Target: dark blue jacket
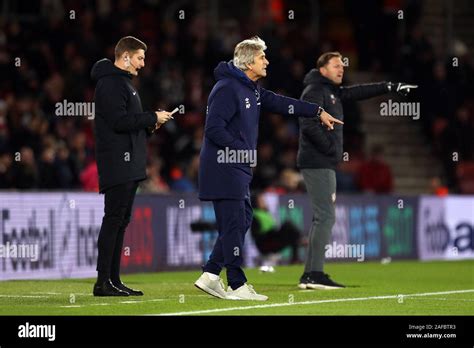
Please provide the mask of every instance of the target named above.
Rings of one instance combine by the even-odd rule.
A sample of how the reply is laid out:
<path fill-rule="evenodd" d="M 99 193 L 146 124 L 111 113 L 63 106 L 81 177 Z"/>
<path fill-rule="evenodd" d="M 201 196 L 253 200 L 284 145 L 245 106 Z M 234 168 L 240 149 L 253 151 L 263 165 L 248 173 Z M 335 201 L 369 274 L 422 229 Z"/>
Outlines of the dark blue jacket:
<path fill-rule="evenodd" d="M 218 150 L 233 150 L 252 150 L 256 151 L 258 135 L 259 119 L 261 109 L 274 113 L 294 116 L 315 117 L 319 106 L 314 104 L 278 95 L 259 86 L 248 78 L 243 72 L 234 66 L 232 62 L 220 62 L 213 72 L 217 81 L 208 97 L 207 112 L 203 143 L 200 155 L 199 182 L 199 199 L 204 200 L 233 199 L 245 199 L 252 177 L 252 171 L 249 163 L 218 163 Z"/>

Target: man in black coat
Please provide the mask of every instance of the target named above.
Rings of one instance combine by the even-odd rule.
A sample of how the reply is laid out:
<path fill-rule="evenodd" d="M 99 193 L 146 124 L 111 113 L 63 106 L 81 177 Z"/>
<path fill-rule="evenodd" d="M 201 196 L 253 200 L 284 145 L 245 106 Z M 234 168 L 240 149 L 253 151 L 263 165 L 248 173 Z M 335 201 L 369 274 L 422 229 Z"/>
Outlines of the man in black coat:
<path fill-rule="evenodd" d="M 142 291 L 130 289 L 120 281 L 120 264 L 125 230 L 130 220 L 133 203 L 138 183 L 146 178 L 146 137 L 172 117 L 169 112 L 143 112 L 140 97 L 131 82 L 132 77 L 138 75 L 138 71 L 144 67 L 146 44 L 130 35 L 119 40 L 115 48 L 115 62 L 105 59 L 100 60 L 94 64 L 91 73 L 92 79 L 97 82 L 95 93 L 95 121 L 96 155 L 99 177 L 99 192 L 105 194 L 105 212 L 98 240 L 98 261 L 97 266 L 98 278 L 93 290 L 94 296 L 138 296 L 143 295 Z"/>
<path fill-rule="evenodd" d="M 299 118 L 300 132 L 297 165 L 301 170 L 313 206 L 313 220 L 309 235 L 309 243 L 306 258 L 305 269 L 298 286 L 303 289 L 331 289 L 345 287 L 333 281 L 323 271 L 325 252 L 325 247 L 330 244 L 331 233 L 335 220 L 336 182 L 335 169 L 343 155 L 343 127 L 337 127 L 329 133 L 326 127 L 313 118 Z M 334 117 L 342 121 L 344 119 L 342 101 L 365 99 L 394 91 L 406 96 L 409 90 L 418 86 L 401 83 L 384 82 L 346 87 L 340 86 L 343 78 L 344 68 L 341 54 L 337 52 L 327 52 L 320 56 L 317 62 L 317 68 L 312 70 L 306 75 L 304 80 L 305 88 L 300 99 L 320 105 L 323 109 Z"/>

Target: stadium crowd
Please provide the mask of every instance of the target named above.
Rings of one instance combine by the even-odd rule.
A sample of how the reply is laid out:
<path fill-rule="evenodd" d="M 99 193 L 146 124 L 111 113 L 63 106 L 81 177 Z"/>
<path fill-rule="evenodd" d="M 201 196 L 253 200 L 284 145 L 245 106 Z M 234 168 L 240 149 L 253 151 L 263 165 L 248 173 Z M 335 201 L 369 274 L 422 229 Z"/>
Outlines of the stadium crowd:
<path fill-rule="evenodd" d="M 170 109 L 183 104 L 185 113 L 163 127 L 149 140 L 148 163 L 148 178 L 141 186 L 142 192 L 195 191 L 207 98 L 213 82 L 213 70 L 219 61 L 231 59 L 236 42 L 257 33 L 268 45 L 269 77 L 262 82 L 266 88 L 296 98 L 302 93 L 304 74 L 313 67 L 320 53 L 335 49 L 357 59 L 357 69 L 382 72 L 397 79 L 418 84 L 420 88 L 412 98 L 428 106 L 422 118 L 425 135 L 431 142 L 434 153 L 443 161 L 450 190 L 457 191 L 459 175 L 451 159 L 452 151 L 458 151 L 461 160 L 473 161 L 474 107 L 474 67 L 470 53 L 461 42 L 455 47 L 460 66 L 453 69 L 451 56 L 442 61 L 416 21 L 420 10 L 416 3 L 406 8 L 409 18 L 406 37 L 399 43 L 394 12 L 387 11 L 382 2 L 373 2 L 372 13 L 362 12 L 353 5 L 347 4 L 344 15 L 345 21 L 336 30 L 329 25 L 335 15 L 320 18 L 319 35 L 315 35 L 308 11 L 304 11 L 305 2 L 291 6 L 301 7 L 303 15 L 293 21 L 286 19 L 288 1 L 259 2 L 267 7 L 255 10 L 250 0 L 219 7 L 219 19 L 210 18 L 203 2 L 187 2 L 183 9 L 184 19 L 177 16 L 179 9 L 159 0 L 142 2 L 97 0 L 89 3 L 78 1 L 45 1 L 31 4 L 26 8 L 18 8 L 18 21 L 5 17 L 0 23 L 0 189 L 42 190 L 75 190 L 98 191 L 98 184 L 94 148 L 93 120 L 82 116 L 57 116 L 55 103 L 72 102 L 92 102 L 94 87 L 89 74 L 94 62 L 104 57 L 113 58 L 114 43 L 122 36 L 134 35 L 147 43 L 146 65 L 135 81 L 145 109 Z M 303 190 L 300 176 L 295 165 L 298 146 L 298 120 L 266 113 L 261 116 L 258 152 L 258 165 L 254 173 L 253 189 L 283 192 L 297 192 Z M 364 137 L 360 127 L 360 115 L 356 104 L 345 105 L 345 151 L 360 153 L 363 159 Z M 361 183 L 351 187 L 341 185 L 341 189 L 354 192 L 365 189 Z M 348 40 L 344 33 L 352 33 L 354 40 Z M 329 5 L 322 1 L 321 14 Z M 384 191 L 389 192 L 393 188 L 389 184 Z M 245 16 L 253 11 L 253 17 Z"/>

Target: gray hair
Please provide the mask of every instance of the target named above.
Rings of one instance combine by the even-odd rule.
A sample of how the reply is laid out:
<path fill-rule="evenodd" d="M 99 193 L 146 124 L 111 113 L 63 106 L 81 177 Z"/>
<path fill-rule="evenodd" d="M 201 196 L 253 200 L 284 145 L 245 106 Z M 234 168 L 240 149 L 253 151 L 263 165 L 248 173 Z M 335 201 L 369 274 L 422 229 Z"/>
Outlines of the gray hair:
<path fill-rule="evenodd" d="M 234 51 L 234 55 L 233 62 L 236 67 L 244 71 L 249 69 L 246 64 L 250 64 L 254 63 L 254 57 L 258 51 L 262 50 L 265 51 L 267 47 L 264 41 L 257 36 L 255 36 L 250 39 L 247 39 L 237 44 Z"/>

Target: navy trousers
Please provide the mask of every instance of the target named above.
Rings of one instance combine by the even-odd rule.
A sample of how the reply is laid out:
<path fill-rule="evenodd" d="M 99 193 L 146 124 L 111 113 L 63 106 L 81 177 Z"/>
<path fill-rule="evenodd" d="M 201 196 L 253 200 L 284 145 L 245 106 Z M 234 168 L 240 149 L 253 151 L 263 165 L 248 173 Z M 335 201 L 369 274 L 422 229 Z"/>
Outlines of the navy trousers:
<path fill-rule="evenodd" d="M 213 201 L 214 208 L 218 230 L 218 237 L 208 261 L 203 268 L 203 272 L 208 272 L 219 275 L 224 266 L 227 270 L 227 277 L 228 285 L 234 290 L 246 283 L 247 279 L 242 269 L 243 259 L 243 250 L 245 235 L 252 222 L 253 212 L 250 200 L 250 195 L 243 200 L 217 200 Z"/>

